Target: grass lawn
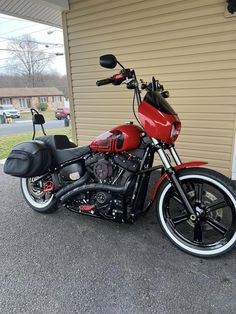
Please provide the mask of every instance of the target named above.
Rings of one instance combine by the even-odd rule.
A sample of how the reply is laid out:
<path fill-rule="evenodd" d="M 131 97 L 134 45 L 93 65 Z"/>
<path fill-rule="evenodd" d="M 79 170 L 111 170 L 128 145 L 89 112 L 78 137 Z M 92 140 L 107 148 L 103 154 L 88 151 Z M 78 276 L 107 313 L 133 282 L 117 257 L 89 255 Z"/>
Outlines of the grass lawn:
<path fill-rule="evenodd" d="M 46 121 L 49 120 L 55 119 L 55 112 L 53 111 L 42 111 L 44 112 L 40 112 L 38 113 L 43 114 Z M 31 112 L 22 112 L 21 115 L 21 117 L 27 119 L 31 120 L 32 119 L 32 115 Z"/>
<path fill-rule="evenodd" d="M 14 146 L 19 143 L 24 141 L 31 140 L 32 138 L 32 132 L 24 132 L 26 133 L 8 135 L 4 135 L 0 136 L 0 160 L 6 158 L 9 154 L 13 146 Z M 55 129 L 47 130 L 47 135 L 60 134 L 66 135 L 70 138 L 72 138 L 71 129 L 72 128 L 64 128 L 60 129 Z M 37 136 L 43 136 L 43 132 L 37 132 Z"/>

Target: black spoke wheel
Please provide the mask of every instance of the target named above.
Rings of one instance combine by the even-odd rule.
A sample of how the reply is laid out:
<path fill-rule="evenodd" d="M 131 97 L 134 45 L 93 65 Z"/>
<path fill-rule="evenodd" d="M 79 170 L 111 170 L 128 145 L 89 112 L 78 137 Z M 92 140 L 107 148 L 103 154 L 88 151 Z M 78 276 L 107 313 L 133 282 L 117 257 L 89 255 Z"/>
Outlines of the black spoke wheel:
<path fill-rule="evenodd" d="M 189 168 L 178 172 L 179 179 L 184 190 L 187 195 L 189 200 L 197 215 L 197 219 L 195 222 L 191 221 L 187 212 L 180 198 L 169 181 L 165 180 L 162 184 L 158 192 L 157 201 L 157 212 L 160 223 L 163 230 L 170 240 L 181 249 L 193 255 L 205 257 L 210 257 L 223 254 L 230 250 L 236 243 L 236 194 L 229 179 L 218 173 L 209 169 L 195 168 Z"/>

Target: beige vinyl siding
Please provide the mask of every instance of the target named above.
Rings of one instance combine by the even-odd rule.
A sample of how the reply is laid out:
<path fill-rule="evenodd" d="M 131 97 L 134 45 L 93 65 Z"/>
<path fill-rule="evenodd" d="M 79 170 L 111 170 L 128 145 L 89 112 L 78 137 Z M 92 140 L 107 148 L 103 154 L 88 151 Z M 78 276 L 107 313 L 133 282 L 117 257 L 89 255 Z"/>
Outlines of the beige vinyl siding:
<path fill-rule="evenodd" d="M 209 161 L 210 167 L 218 170 L 227 175 L 231 175 L 233 145 L 235 129 L 236 103 L 236 17 L 225 18 L 225 0 L 132 0 L 128 2 L 124 0 L 115 1 L 101 0 L 70 0 L 70 11 L 64 14 L 64 24 L 66 28 L 68 43 L 68 66 L 71 77 L 72 101 L 74 106 L 75 124 L 78 143 L 82 145 L 87 144 L 100 133 L 112 127 L 134 119 L 132 112 L 132 91 L 127 90 L 122 86 L 111 86 L 95 87 L 96 80 L 108 77 L 116 73 L 117 69 L 112 70 L 104 69 L 99 66 L 99 55 L 110 53 L 115 54 L 121 63 L 128 67 L 136 69 L 137 75 L 145 80 L 150 80 L 153 74 L 161 81 L 170 92 L 169 102 L 178 113 L 182 123 L 182 132 L 176 144 L 183 161 L 202 160 Z"/>

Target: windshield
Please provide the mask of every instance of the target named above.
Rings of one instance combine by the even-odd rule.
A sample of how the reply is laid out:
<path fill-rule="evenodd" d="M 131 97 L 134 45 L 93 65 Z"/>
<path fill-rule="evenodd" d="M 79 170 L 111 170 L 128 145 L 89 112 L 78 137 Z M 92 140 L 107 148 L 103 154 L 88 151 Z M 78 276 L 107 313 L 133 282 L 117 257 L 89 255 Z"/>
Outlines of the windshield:
<path fill-rule="evenodd" d="M 162 97 L 160 93 L 156 92 L 157 91 L 153 92 L 150 91 L 145 95 L 144 100 L 145 101 L 147 102 L 158 110 L 162 112 L 167 114 L 176 115 L 175 111 L 173 109 L 166 100 L 166 99 Z"/>

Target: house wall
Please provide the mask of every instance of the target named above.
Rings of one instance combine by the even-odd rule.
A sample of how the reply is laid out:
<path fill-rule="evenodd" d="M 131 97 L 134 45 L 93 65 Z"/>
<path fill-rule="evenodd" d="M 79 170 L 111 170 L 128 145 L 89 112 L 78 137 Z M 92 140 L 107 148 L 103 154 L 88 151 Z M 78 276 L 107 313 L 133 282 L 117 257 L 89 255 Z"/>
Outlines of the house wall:
<path fill-rule="evenodd" d="M 56 110 L 56 108 L 60 107 L 64 107 L 64 98 L 65 97 L 61 96 L 61 102 L 56 102 L 58 103 L 53 102 L 53 96 L 47 96 L 48 102 L 47 100 L 48 108 L 47 110 Z M 39 97 L 20 97 L 23 98 L 31 98 L 31 107 L 37 109 L 37 106 L 39 102 Z M 17 109 L 20 110 L 20 107 L 19 98 L 11 98 L 12 105 Z"/>
<path fill-rule="evenodd" d="M 11 98 L 11 102 L 14 107 L 18 110 L 20 110 L 19 101 L 17 98 Z"/>
<path fill-rule="evenodd" d="M 132 112 L 132 92 L 121 86 L 112 86 L 96 87 L 95 82 L 99 79 L 106 78 L 119 71 L 104 69 L 99 66 L 99 55 L 111 53 L 116 55 L 120 62 L 127 67 L 136 68 L 137 76 L 149 81 L 154 74 L 165 86 L 170 92 L 170 102 L 182 121 L 182 129 L 180 137 L 176 145 L 183 160 L 202 160 L 209 161 L 209 166 L 227 175 L 231 175 L 236 113 L 236 18 L 225 16 L 226 0 L 191 0 L 187 1 L 175 0 L 121 0 L 117 1 L 97 0 L 69 0 L 70 11 L 63 14 L 63 22 L 66 41 L 67 62 L 71 91 L 72 112 L 74 116 L 76 137 L 80 146 L 88 143 L 98 134 L 114 126 L 134 119 Z"/>

